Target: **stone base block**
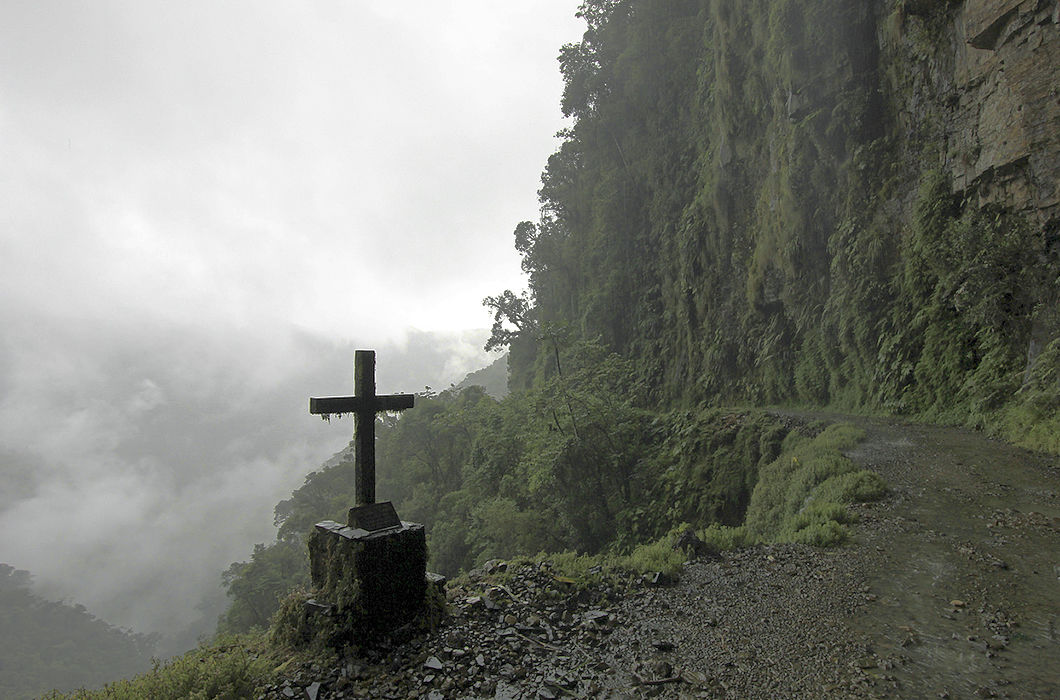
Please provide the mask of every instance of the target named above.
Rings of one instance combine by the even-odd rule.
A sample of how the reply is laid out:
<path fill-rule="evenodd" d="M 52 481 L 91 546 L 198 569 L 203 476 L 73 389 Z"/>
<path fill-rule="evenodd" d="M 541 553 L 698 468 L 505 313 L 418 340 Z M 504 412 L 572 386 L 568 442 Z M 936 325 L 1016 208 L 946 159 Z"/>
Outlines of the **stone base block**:
<path fill-rule="evenodd" d="M 332 606 L 332 618 L 346 637 L 369 636 L 394 629 L 414 619 L 423 609 L 426 591 L 426 545 L 424 528 L 420 524 L 404 522 L 399 527 L 373 532 L 349 527 L 333 521 L 325 521 L 317 524 L 309 540 L 311 576 L 317 600 Z"/>

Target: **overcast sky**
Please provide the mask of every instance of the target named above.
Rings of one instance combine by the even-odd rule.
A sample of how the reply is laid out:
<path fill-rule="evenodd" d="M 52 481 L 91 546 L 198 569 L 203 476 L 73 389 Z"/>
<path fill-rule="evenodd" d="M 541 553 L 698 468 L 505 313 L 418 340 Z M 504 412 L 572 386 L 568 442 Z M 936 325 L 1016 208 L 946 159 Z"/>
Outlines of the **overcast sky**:
<path fill-rule="evenodd" d="M 580 38 L 575 0 L 393 0 L 109 2 L 6 0 L 0 7 L 0 181 L 3 198 L 0 290 L 7 311 L 96 318 L 147 317 L 225 326 L 288 322 L 328 335 L 348 337 L 368 326 L 393 335 L 405 328 L 454 329 L 488 326 L 481 297 L 522 284 L 510 234 L 519 220 L 536 217 L 538 178 L 562 124 L 558 107 L 561 85 L 556 58 L 560 44 Z"/>
<path fill-rule="evenodd" d="M 576 0 L 104 1 L 3 0 L 0 4 L 0 474 L 0 561 L 33 571 L 43 592 L 77 602 L 118 625 L 163 632 L 188 622 L 189 610 L 219 584 L 219 571 L 274 535 L 271 508 L 348 439 L 349 426 L 323 424 L 306 415 L 306 396 L 349 392 L 354 347 L 379 348 L 380 391 L 417 391 L 428 383 L 442 387 L 485 362 L 478 330 L 491 324 L 481 298 L 523 284 L 511 234 L 519 220 L 536 218 L 539 177 L 561 127 L 558 47 L 581 36 Z"/>

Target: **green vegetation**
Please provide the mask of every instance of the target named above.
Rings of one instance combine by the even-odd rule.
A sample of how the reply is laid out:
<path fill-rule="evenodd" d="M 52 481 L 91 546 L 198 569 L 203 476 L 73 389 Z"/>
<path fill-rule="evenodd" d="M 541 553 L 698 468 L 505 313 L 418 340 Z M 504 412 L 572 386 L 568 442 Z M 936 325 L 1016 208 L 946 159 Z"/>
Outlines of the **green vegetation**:
<path fill-rule="evenodd" d="M 43 696 L 43 700 L 142 700 L 147 697 L 156 700 L 241 700 L 252 697 L 268 682 L 284 654 L 270 647 L 262 635 L 222 636 L 209 643 L 165 663 L 155 662 L 153 670 L 130 679 L 113 682 L 98 690 L 80 690 L 67 694 L 55 692 Z"/>
<path fill-rule="evenodd" d="M 303 582 L 308 580 L 308 563 L 303 537 L 280 536 L 272 546 L 256 545 L 249 562 L 235 562 L 222 574 L 222 580 L 232 602 L 219 622 L 218 628 L 221 633 L 262 629 L 269 625 L 271 617 L 283 599 L 287 597 L 293 582 Z"/>
<path fill-rule="evenodd" d="M 877 473 L 859 469 L 841 452 L 852 447 L 864 437 L 864 431 L 845 423 L 831 425 L 814 438 L 796 431 L 787 432 L 774 422 L 774 436 L 786 434 L 778 456 L 759 470 L 743 523 L 737 526 L 726 525 L 716 520 L 695 533 L 709 550 L 718 551 L 770 542 L 793 542 L 822 546 L 838 545 L 848 536 L 847 525 L 854 517 L 845 506 L 877 500 L 886 493 L 886 485 Z M 594 555 L 568 551 L 538 556 L 537 561 L 548 560 L 553 571 L 566 577 L 575 585 L 599 581 L 601 577 L 620 572 L 678 574 L 690 554 L 680 547 L 680 535 L 693 526 L 683 522 L 662 536 L 635 546 L 625 555 L 614 549 Z"/>
<path fill-rule="evenodd" d="M 426 524 L 431 569 L 451 576 L 489 560 L 523 553 L 564 551 L 627 558 L 628 568 L 652 567 L 635 562 L 654 560 L 661 571 L 669 554 L 642 546 L 657 541 L 681 522 L 703 527 L 715 522 L 740 525 L 757 479 L 757 469 L 777 458 L 788 429 L 764 413 L 715 409 L 654 412 L 631 364 L 596 342 L 567 340 L 556 330 L 548 365 L 536 387 L 496 400 L 475 387 L 419 396 L 416 407 L 397 418 L 383 418 L 377 426 L 377 495 L 382 500 L 393 500 L 402 518 Z M 304 540 L 315 523 L 329 518 L 343 521 L 353 497 L 353 464 L 342 463 L 309 475 L 304 486 L 276 507 L 277 542 L 256 547 L 251 561 L 231 566 L 224 578 L 233 604 L 221 623 L 228 632 L 265 628 L 288 591 L 309 585 Z"/>
<path fill-rule="evenodd" d="M 859 469 L 841 452 L 854 446 L 864 435 L 863 431 L 845 423 L 831 425 L 814 438 L 795 432 L 789 433 L 777 458 L 759 470 L 759 477 L 751 495 L 744 524 L 735 527 L 716 522 L 697 532 L 698 537 L 713 548 L 723 550 L 769 542 L 794 542 L 823 546 L 839 544 L 847 538 L 847 525 L 853 517 L 846 505 L 876 500 L 885 494 L 887 486 L 875 472 Z"/>
<path fill-rule="evenodd" d="M 1019 437 L 1024 444 L 1060 455 L 1060 357 L 1060 339 L 1056 339 L 1042 351 L 1033 367 L 1026 373 L 1026 377 L 1017 394 L 1017 401 L 1010 404 L 1003 410 L 1002 424 L 1006 435 Z"/>
<path fill-rule="evenodd" d="M 607 561 L 607 565 L 611 568 L 639 573 L 647 573 L 658 572 L 671 576 L 677 575 L 680 571 L 682 564 L 690 558 L 689 553 L 677 546 L 677 536 L 689 526 L 683 524 L 674 528 L 665 536 L 651 542 L 637 546 L 629 554 L 612 558 Z"/>
<path fill-rule="evenodd" d="M 598 338 L 606 348 L 630 360 L 654 406 L 786 402 L 860 411 L 894 412 L 992 430 L 1024 445 L 1055 451 L 1060 398 L 1055 345 L 1060 337 L 1060 262 L 1054 233 L 1016 212 L 957 194 L 938 157 L 945 139 L 947 95 L 920 94 L 933 79 L 924 72 L 957 3 L 885 2 L 892 15 L 879 27 L 872 5 L 833 0 L 753 0 L 746 2 L 594 0 L 582 6 L 588 28 L 582 42 L 564 47 L 560 64 L 566 84 L 562 107 L 575 122 L 543 173 L 540 220 L 517 225 L 514 244 L 530 277 L 530 294 L 491 296 L 499 325 L 492 344 L 511 347 L 512 388 L 535 387 L 548 367 L 551 328 L 574 338 Z"/>
<path fill-rule="evenodd" d="M 875 500 L 884 494 L 887 486 L 875 472 L 857 469 L 840 451 L 851 447 L 864 436 L 863 432 L 847 424 L 838 424 L 829 427 L 813 439 L 791 434 L 780 457 L 763 469 L 752 496 L 746 519 L 746 537 L 759 541 L 799 542 L 824 546 L 841 542 L 847 534 L 843 525 L 851 518 L 845 504 Z"/>
<path fill-rule="evenodd" d="M 69 690 L 84 686 L 99 686 L 110 679 L 143 671 L 150 666 L 153 639 L 116 628 L 89 614 L 83 606 L 43 600 L 31 591 L 31 574 L 0 563 L 0 697 L 13 700 L 27 700 L 53 688 Z"/>
<path fill-rule="evenodd" d="M 885 487 L 876 475 L 856 469 L 839 451 L 852 446 L 861 433 L 848 426 L 832 426 L 812 439 L 765 412 L 715 409 L 651 411 L 628 363 L 595 343 L 580 341 L 565 345 L 557 340 L 551 375 L 536 388 L 495 401 L 476 387 L 422 396 L 400 419 L 384 419 L 377 425 L 379 498 L 393 500 L 402 517 L 426 523 L 431 568 L 453 576 L 492 559 L 538 552 L 575 578 L 591 568 L 675 574 L 688 555 L 674 546 L 676 534 L 691 526 L 716 550 L 775 540 L 829 545 L 845 537 L 846 504 L 879 497 Z M 287 555 L 271 555 L 304 540 L 314 522 L 328 518 L 341 519 L 353 498 L 352 465 L 344 462 L 308 476 L 305 485 L 277 507 L 278 541 L 257 547 L 252 564 L 233 566 L 228 583 L 233 605 L 224 623 L 235 627 L 236 611 L 269 602 L 263 612 L 273 616 L 281 601 L 270 592 L 308 586 L 305 566 L 278 568 Z M 283 628 L 298 637 L 300 609 Z M 268 597 L 255 594 L 268 583 Z"/>

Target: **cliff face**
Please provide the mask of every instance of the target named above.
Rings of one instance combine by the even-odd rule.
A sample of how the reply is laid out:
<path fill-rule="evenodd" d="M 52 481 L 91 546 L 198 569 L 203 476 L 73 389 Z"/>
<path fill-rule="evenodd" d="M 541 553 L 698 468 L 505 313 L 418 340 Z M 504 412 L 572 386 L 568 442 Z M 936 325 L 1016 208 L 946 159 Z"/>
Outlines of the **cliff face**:
<path fill-rule="evenodd" d="M 969 0 L 955 13 L 947 28 L 949 44 L 934 69 L 949 83 L 936 95 L 926 95 L 951 106 L 945 130 L 945 165 L 952 177 L 954 191 L 973 197 L 978 207 L 992 202 L 1026 214 L 1037 226 L 1055 226 L 1060 215 L 1060 83 L 1057 68 L 1060 64 L 1060 5 L 1054 0 Z"/>
<path fill-rule="evenodd" d="M 551 339 L 535 345 L 526 333 L 511 347 L 515 385 L 546 373 L 561 328 L 581 337 L 597 337 L 638 361 L 658 400 L 803 400 L 931 413 L 975 422 L 1034 393 L 1039 418 L 1056 416 L 1060 357 L 1060 188 L 1060 18 L 1056 0 L 879 1 L 787 0 L 632 2 L 597 0 L 584 7 L 588 28 L 583 43 L 563 49 L 564 110 L 577 121 L 543 174 L 542 219 L 518 235 L 539 316 Z"/>
<path fill-rule="evenodd" d="M 896 75 L 892 66 L 888 86 L 896 106 L 896 126 L 899 132 L 925 131 L 940 149 L 942 165 L 950 177 L 953 193 L 965 199 L 964 206 L 985 207 L 993 204 L 1024 216 L 1033 226 L 1049 231 L 1055 256 L 1055 232 L 1060 221 L 1060 52 L 1060 4 L 1053 0 L 967 0 L 936 25 L 934 36 L 927 36 L 923 19 L 917 18 L 915 27 L 908 27 L 906 16 L 899 12 L 897 22 L 885 27 L 880 36 L 881 44 L 891 46 L 884 63 L 908 69 L 904 75 Z M 927 11 L 933 3 L 919 2 Z M 925 49 L 925 41 L 936 45 Z"/>
<path fill-rule="evenodd" d="M 886 4 L 891 13 L 877 30 L 884 89 L 891 100 L 895 142 L 901 145 L 901 161 L 911 174 L 931 169 L 936 155 L 963 213 L 982 211 L 1015 215 L 1007 223 L 1018 221 L 1028 228 L 1028 245 L 1033 253 L 1024 262 L 1038 271 L 1025 338 L 1026 353 L 1022 387 L 1027 387 L 1036 373 L 1048 375 L 1054 396 L 1056 387 L 1055 350 L 1044 359 L 1055 367 L 1038 366 L 1042 351 L 1060 339 L 1060 70 L 1060 4 L 1054 0 L 968 0 L 951 4 L 949 12 L 938 13 L 938 3 L 922 1 Z M 920 135 L 903 142 L 903 134 Z"/>
<path fill-rule="evenodd" d="M 953 192 L 967 200 L 966 206 L 996 205 L 1020 214 L 1033 226 L 1042 230 L 1046 238 L 1038 263 L 1056 269 L 1060 258 L 1060 97 L 1060 4 L 1054 0 L 967 0 L 945 25 L 945 42 L 925 65 L 925 77 L 931 78 L 917 94 L 917 99 L 904 105 L 906 121 L 914 121 L 917 102 L 933 105 L 944 128 L 939 137 L 944 146 L 944 166 L 951 178 Z M 1028 370 L 1032 369 L 1041 351 L 1060 330 L 1060 298 L 1055 287 L 1044 292 L 1028 345 Z"/>

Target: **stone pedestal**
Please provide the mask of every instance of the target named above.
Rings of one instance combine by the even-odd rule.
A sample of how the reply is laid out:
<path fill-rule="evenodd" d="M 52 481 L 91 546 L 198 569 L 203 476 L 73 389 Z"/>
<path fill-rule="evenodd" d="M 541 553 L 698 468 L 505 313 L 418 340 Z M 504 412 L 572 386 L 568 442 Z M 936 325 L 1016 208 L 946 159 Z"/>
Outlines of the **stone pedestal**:
<path fill-rule="evenodd" d="M 396 527 L 375 531 L 351 527 L 330 520 L 318 523 L 308 542 L 311 568 L 311 578 L 317 597 L 313 604 L 326 606 L 340 636 L 352 641 L 394 629 L 414 619 L 424 608 L 426 589 L 426 544 L 424 528 L 421 524 L 402 522 Z"/>

